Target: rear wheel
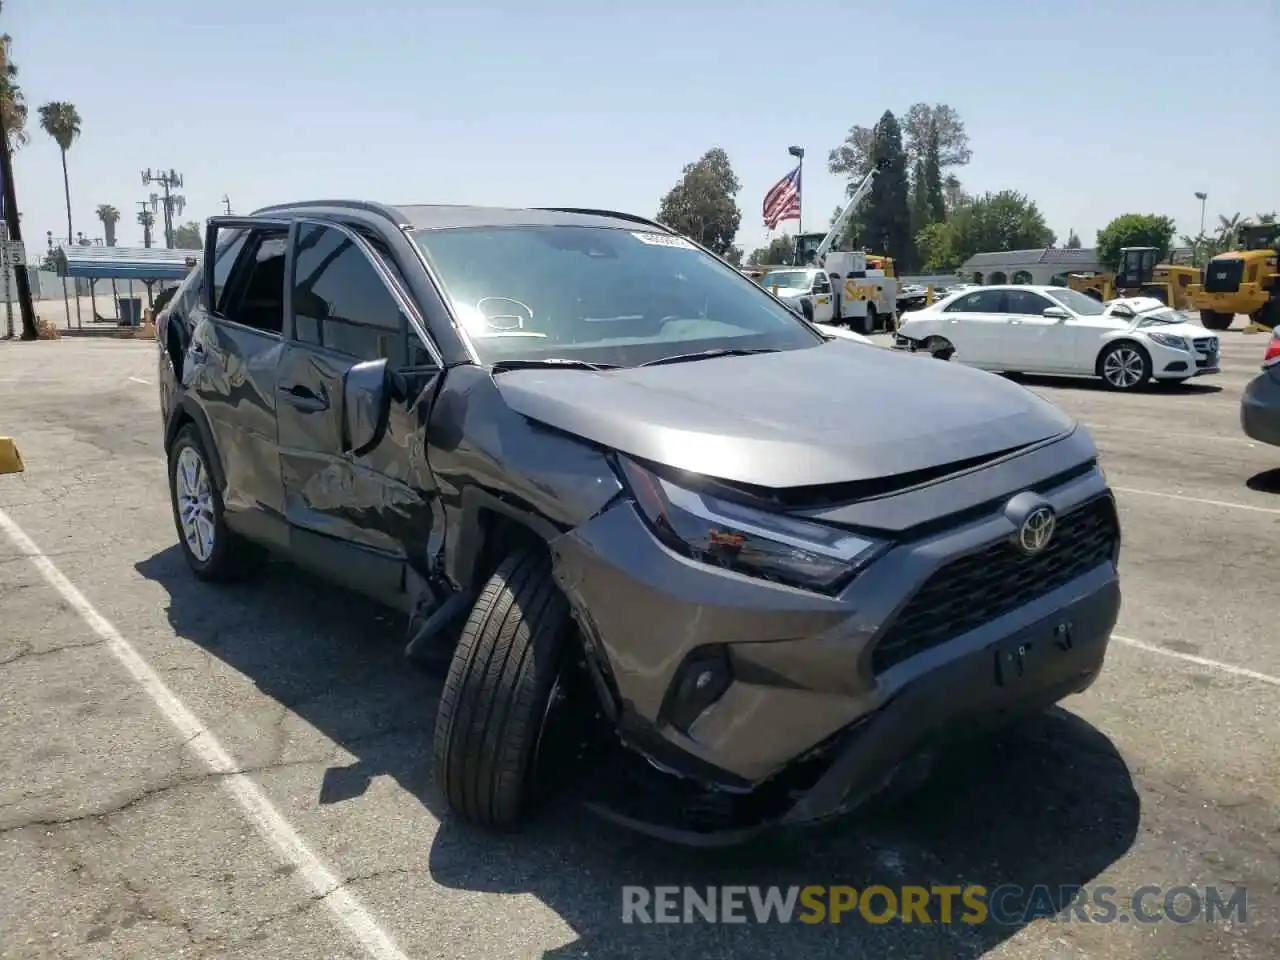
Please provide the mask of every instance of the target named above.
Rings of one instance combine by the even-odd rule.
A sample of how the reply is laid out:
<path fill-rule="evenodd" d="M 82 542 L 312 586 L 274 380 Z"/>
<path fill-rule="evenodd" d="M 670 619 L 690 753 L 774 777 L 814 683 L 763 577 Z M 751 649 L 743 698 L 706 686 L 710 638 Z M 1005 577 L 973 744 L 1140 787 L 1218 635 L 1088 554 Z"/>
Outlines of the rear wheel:
<path fill-rule="evenodd" d="M 223 502 L 209 466 L 210 457 L 194 424 L 189 423 L 178 432 L 169 451 L 169 477 L 173 514 L 181 548 L 189 566 L 198 578 L 209 581 L 228 581 L 244 578 L 257 570 L 265 556 L 264 551 L 237 534 L 226 525 Z"/>
<path fill-rule="evenodd" d="M 506 557 L 485 586 L 462 631 L 440 701 L 434 737 L 433 757 L 436 781 L 452 810 L 471 823 L 500 830 L 513 830 L 525 820 L 545 786 L 537 776 L 544 760 L 558 747 L 543 734 L 558 727 L 554 721 L 562 695 L 566 641 L 571 623 L 567 601 L 553 580 L 549 558 L 541 545 L 521 546 Z"/>
<path fill-rule="evenodd" d="M 1228 313 L 1220 313 L 1210 310 L 1201 310 L 1200 313 L 1201 324 L 1207 329 L 1217 331 L 1224 331 L 1229 329 L 1234 318 L 1232 314 Z"/>
<path fill-rule="evenodd" d="M 1098 373 L 1109 388 L 1116 390 L 1134 390 L 1150 380 L 1152 369 L 1151 360 L 1145 349 L 1129 340 L 1110 345 L 1101 355 L 1098 364 Z"/>

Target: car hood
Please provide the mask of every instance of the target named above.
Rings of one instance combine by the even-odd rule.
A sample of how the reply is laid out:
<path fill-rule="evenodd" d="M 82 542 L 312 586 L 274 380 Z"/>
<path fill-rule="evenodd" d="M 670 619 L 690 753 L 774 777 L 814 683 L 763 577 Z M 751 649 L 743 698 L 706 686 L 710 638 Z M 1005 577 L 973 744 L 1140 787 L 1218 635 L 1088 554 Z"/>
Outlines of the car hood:
<path fill-rule="evenodd" d="M 518 370 L 495 374 L 495 382 L 508 407 L 528 418 L 635 457 L 719 479 L 777 489 L 882 478 L 997 454 L 1071 431 L 1074 420 L 1028 390 L 1001 377 L 929 358 L 837 340 L 812 348 L 603 372 L 579 370 Z"/>
<path fill-rule="evenodd" d="M 1217 337 L 1213 333 L 1207 330 L 1201 325 L 1188 322 L 1180 323 L 1166 323 L 1150 324 L 1143 326 L 1139 323 L 1131 325 L 1130 329 L 1142 333 L 1150 333 L 1157 332 L 1186 338 L 1190 340 L 1207 337 Z"/>

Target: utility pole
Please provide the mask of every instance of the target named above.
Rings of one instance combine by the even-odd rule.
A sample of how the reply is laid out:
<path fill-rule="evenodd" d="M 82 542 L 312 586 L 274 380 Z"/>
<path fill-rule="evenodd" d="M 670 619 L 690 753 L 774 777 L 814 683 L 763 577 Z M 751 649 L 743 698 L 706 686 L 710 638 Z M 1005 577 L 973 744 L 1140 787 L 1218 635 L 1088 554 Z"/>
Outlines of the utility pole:
<path fill-rule="evenodd" d="M 228 194 L 223 194 L 222 200 L 225 215 L 230 216 L 232 215 L 232 209 Z"/>
<path fill-rule="evenodd" d="M 140 210 L 137 216 L 137 222 L 143 227 L 144 233 L 144 247 L 149 249 L 152 245 L 152 230 L 155 220 L 154 214 L 151 210 L 148 200 L 138 201 Z"/>
<path fill-rule="evenodd" d="M 185 206 L 185 198 L 172 192 L 175 189 L 183 186 L 183 176 L 174 170 L 154 172 L 149 168 L 141 172 L 143 186 L 153 183 L 158 184 L 163 191 L 162 195 L 152 194 L 151 199 L 152 209 L 158 211 L 163 205 L 165 247 L 173 249 L 173 216 L 175 209 L 180 215 Z"/>
<path fill-rule="evenodd" d="M 9 243 L 21 246 L 22 240 L 19 208 L 17 203 L 7 129 L 0 123 L 0 198 L 3 208 L 3 219 L 6 226 L 6 251 Z M 23 340 L 36 340 L 38 336 L 29 278 L 25 263 L 13 266 L 14 278 L 21 316 Z"/>

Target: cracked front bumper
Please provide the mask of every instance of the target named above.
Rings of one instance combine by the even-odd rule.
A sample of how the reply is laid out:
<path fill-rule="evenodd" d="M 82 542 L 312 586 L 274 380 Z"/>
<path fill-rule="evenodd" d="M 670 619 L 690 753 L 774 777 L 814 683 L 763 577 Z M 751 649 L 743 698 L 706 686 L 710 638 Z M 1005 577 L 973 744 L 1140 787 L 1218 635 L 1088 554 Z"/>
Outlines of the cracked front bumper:
<path fill-rule="evenodd" d="M 1108 546 L 1104 559 L 1077 566 L 1044 592 L 1028 594 L 982 622 L 958 620 L 943 636 L 892 659 L 875 655 L 901 613 L 936 573 L 967 557 L 982 567 L 984 552 L 1004 544 L 1016 528 L 1001 511 L 898 546 L 865 570 L 839 596 L 823 596 L 696 563 L 674 553 L 653 538 L 629 501 L 622 500 L 554 543 L 556 574 L 616 705 L 619 735 L 663 781 L 681 784 L 655 806 L 722 807 L 712 829 L 685 829 L 653 808 L 614 811 L 627 825 L 680 842 L 729 842 L 770 824 L 818 821 L 855 807 L 903 763 L 931 745 L 1051 704 L 1091 684 L 1101 667 L 1120 603 L 1115 551 Z M 666 707 L 674 684 L 692 653 L 712 647 L 725 648 L 734 675 L 725 692 L 690 724 L 672 723 Z M 1100 474 L 1091 469 L 1043 494 L 1063 518 L 1092 505 L 1114 510 Z M 637 795 L 656 780 L 640 778 L 622 792 Z"/>

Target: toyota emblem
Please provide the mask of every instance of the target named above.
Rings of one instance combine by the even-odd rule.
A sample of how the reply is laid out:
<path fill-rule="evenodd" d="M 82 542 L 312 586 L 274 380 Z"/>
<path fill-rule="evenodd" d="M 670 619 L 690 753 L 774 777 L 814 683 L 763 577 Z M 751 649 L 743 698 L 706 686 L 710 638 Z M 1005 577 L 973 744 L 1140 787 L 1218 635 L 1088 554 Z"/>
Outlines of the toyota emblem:
<path fill-rule="evenodd" d="M 1056 521 L 1054 511 L 1048 506 L 1042 505 L 1033 510 L 1024 520 L 1018 529 L 1017 540 L 1018 546 L 1025 554 L 1034 556 L 1042 552 L 1049 544 L 1055 531 Z"/>

